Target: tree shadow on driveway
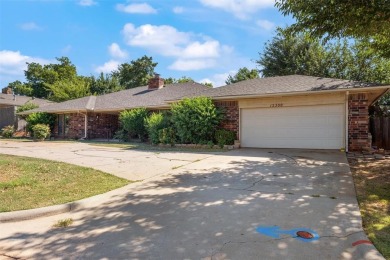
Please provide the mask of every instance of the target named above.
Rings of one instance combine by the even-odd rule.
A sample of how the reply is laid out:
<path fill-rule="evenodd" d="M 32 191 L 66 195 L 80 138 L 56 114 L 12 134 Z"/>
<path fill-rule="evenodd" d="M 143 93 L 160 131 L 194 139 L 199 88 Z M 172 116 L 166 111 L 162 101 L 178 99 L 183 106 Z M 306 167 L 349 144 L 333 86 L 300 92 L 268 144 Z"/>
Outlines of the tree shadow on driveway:
<path fill-rule="evenodd" d="M 0 248 L 10 256 L 40 259 L 64 258 L 69 259 L 262 259 L 266 258 L 279 259 L 293 258 L 297 259 L 309 256 L 326 259 L 337 259 L 372 254 L 373 247 L 369 245 L 354 247 L 350 244 L 358 240 L 366 239 L 361 227 L 361 221 L 351 176 L 346 161 L 335 162 L 325 155 L 321 155 L 321 159 L 309 159 L 307 155 L 282 153 L 277 155 L 264 152 L 256 156 L 228 160 L 219 164 L 214 163 L 220 159 L 216 157 L 177 170 L 167 177 L 148 182 L 123 195 L 113 197 L 98 207 L 80 210 L 73 226 L 63 229 L 50 229 L 46 231 L 32 232 L 21 231 L 0 240 Z M 321 237 L 315 241 L 300 241 L 294 236 L 280 233 L 277 237 L 266 236 L 255 231 L 258 226 L 275 226 L 285 231 L 298 228 L 314 230 Z M 212 169 L 206 165 L 218 165 Z M 273 156 L 272 161 L 266 156 Z"/>

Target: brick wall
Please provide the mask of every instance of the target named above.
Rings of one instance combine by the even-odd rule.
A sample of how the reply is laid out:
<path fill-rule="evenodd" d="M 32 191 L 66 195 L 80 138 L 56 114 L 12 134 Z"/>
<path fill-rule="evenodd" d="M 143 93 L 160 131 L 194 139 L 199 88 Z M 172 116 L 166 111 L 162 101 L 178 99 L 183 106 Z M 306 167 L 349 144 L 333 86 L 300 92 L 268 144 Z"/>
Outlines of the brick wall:
<path fill-rule="evenodd" d="M 221 127 L 227 130 L 235 131 L 237 134 L 237 140 L 239 137 L 239 111 L 238 102 L 236 101 L 216 101 L 214 102 L 216 106 L 223 109 L 225 113 L 225 120 L 221 123 Z"/>
<path fill-rule="evenodd" d="M 109 114 L 95 113 L 90 113 L 92 114 L 88 114 L 88 138 L 91 139 L 99 138 L 103 138 L 112 139 L 119 127 L 119 124 L 118 115 Z"/>
<path fill-rule="evenodd" d="M 371 141 L 369 138 L 369 108 L 368 97 L 366 93 L 359 93 L 357 94 L 350 94 L 348 102 L 348 136 L 349 150 L 354 151 L 369 150 L 371 147 Z"/>
<path fill-rule="evenodd" d="M 88 126 L 87 139 L 104 138 L 113 138 L 114 134 L 118 129 L 119 124 L 118 119 L 118 115 L 105 114 L 99 113 L 88 113 Z M 68 127 L 66 135 L 59 134 L 58 125 L 58 117 L 54 128 L 54 132 L 56 137 L 63 138 L 72 138 L 79 139 L 84 137 L 85 119 L 84 114 L 76 113 L 65 114 L 68 116 L 68 121 L 67 125 Z"/>

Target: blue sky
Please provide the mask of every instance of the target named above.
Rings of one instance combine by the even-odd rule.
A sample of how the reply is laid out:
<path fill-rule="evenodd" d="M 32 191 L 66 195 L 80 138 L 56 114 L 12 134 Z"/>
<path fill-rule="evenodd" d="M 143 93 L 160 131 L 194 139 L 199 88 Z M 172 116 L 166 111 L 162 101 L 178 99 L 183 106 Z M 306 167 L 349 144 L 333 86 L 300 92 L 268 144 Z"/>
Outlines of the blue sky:
<path fill-rule="evenodd" d="M 233 74 L 241 67 L 256 68 L 254 61 L 259 57 L 258 53 L 262 51 L 265 43 L 274 36 L 276 26 L 283 27 L 293 22 L 291 18 L 282 16 L 274 6 L 274 0 L 152 0 L 146 1 L 94 0 L 0 0 L 0 87 L 4 87 L 10 82 L 17 80 L 24 81 L 24 71 L 27 62 L 54 63 L 56 57 L 67 56 L 76 65 L 79 75 L 96 75 L 101 72 L 108 73 L 115 69 L 119 64 L 133 60 L 145 55 L 152 56 L 154 61 L 159 63 L 156 70 L 163 77 L 190 77 L 199 82 L 211 82 L 216 86 L 223 85 L 228 75 Z"/>

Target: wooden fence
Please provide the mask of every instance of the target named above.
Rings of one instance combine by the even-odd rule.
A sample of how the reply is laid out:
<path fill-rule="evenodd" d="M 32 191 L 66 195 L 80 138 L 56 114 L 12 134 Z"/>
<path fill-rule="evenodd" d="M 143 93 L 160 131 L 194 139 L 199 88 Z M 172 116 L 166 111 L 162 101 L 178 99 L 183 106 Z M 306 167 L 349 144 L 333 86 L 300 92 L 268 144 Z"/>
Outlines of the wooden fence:
<path fill-rule="evenodd" d="M 390 117 L 376 117 L 370 119 L 370 125 L 372 137 L 372 144 L 378 148 L 383 148 L 387 150 L 390 150 Z"/>

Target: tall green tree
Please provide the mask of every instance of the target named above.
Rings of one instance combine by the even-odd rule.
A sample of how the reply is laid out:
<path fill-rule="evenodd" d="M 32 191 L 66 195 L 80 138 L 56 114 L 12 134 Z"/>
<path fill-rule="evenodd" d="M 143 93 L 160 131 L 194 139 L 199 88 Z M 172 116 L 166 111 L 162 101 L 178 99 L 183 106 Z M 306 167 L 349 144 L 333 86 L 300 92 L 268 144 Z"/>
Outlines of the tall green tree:
<path fill-rule="evenodd" d="M 46 86 L 47 84 L 51 85 L 58 81 L 62 81 L 71 80 L 77 77 L 77 73 L 76 68 L 72 63 L 67 57 L 59 57 L 61 58 L 56 58 L 59 63 L 50 64 L 44 65 L 37 63 L 27 63 L 27 70 L 25 71 L 25 75 L 27 82 L 27 86 L 30 86 L 32 89 L 32 95 L 36 97 L 43 98 L 50 98 L 51 92 Z"/>
<path fill-rule="evenodd" d="M 285 15 L 291 15 L 296 19 L 296 23 L 289 28 L 289 32 L 299 33 L 307 30 L 312 36 L 321 38 L 325 37 L 326 40 L 337 37 L 347 37 L 372 39 L 368 43 L 369 47 L 375 49 L 381 56 L 390 58 L 390 4 L 388 0 L 289 0 L 277 0 L 275 6 Z"/>
<path fill-rule="evenodd" d="M 150 78 L 154 77 L 154 70 L 158 63 L 154 63 L 152 57 L 144 56 L 136 60 L 134 60 L 129 63 L 124 63 L 118 66 L 118 70 L 113 72 L 113 76 L 118 77 L 120 85 L 126 89 L 134 88 L 140 86 L 147 85 Z"/>
<path fill-rule="evenodd" d="M 230 74 L 225 82 L 227 85 L 235 83 L 241 81 L 249 79 L 252 79 L 259 78 L 259 75 L 258 70 L 254 69 L 250 70 L 248 68 L 245 67 L 241 68 L 240 68 L 236 74 L 232 76 Z"/>
<path fill-rule="evenodd" d="M 90 95 L 90 88 L 89 81 L 83 77 L 79 76 L 68 80 L 63 80 L 55 81 L 53 84 L 45 83 L 45 87 L 49 90 L 51 94 L 50 96 L 50 100 L 58 102 L 62 102 L 68 100 L 75 99 L 83 97 Z"/>
<path fill-rule="evenodd" d="M 125 89 L 123 88 L 125 87 L 120 86 L 118 77 L 114 75 L 110 74 L 104 74 L 103 72 L 97 77 L 93 76 L 89 77 L 90 85 L 90 92 L 95 95 L 100 95 L 114 92 Z"/>
<path fill-rule="evenodd" d="M 336 78 L 360 81 L 384 83 L 390 83 L 390 59 L 383 58 L 369 46 L 369 42 L 366 40 L 356 41 L 350 44 L 347 40 L 333 42 L 329 42 L 325 45 L 321 45 L 318 39 L 312 39 L 306 34 L 290 35 L 288 30 L 278 29 L 278 33 L 271 41 L 267 42 L 264 49 L 256 63 L 260 66 L 260 71 L 264 77 L 286 75 L 296 74 L 314 76 Z"/>
<path fill-rule="evenodd" d="M 182 76 L 182 77 L 177 79 L 172 77 L 171 77 L 164 79 L 164 83 L 167 84 L 185 83 L 189 82 L 193 82 L 195 81 L 191 78 L 186 76 Z"/>
<path fill-rule="evenodd" d="M 32 87 L 28 84 L 22 83 L 21 81 L 17 80 L 16 81 L 9 83 L 7 87 L 12 89 L 15 94 L 19 95 L 32 96 L 33 91 Z"/>

